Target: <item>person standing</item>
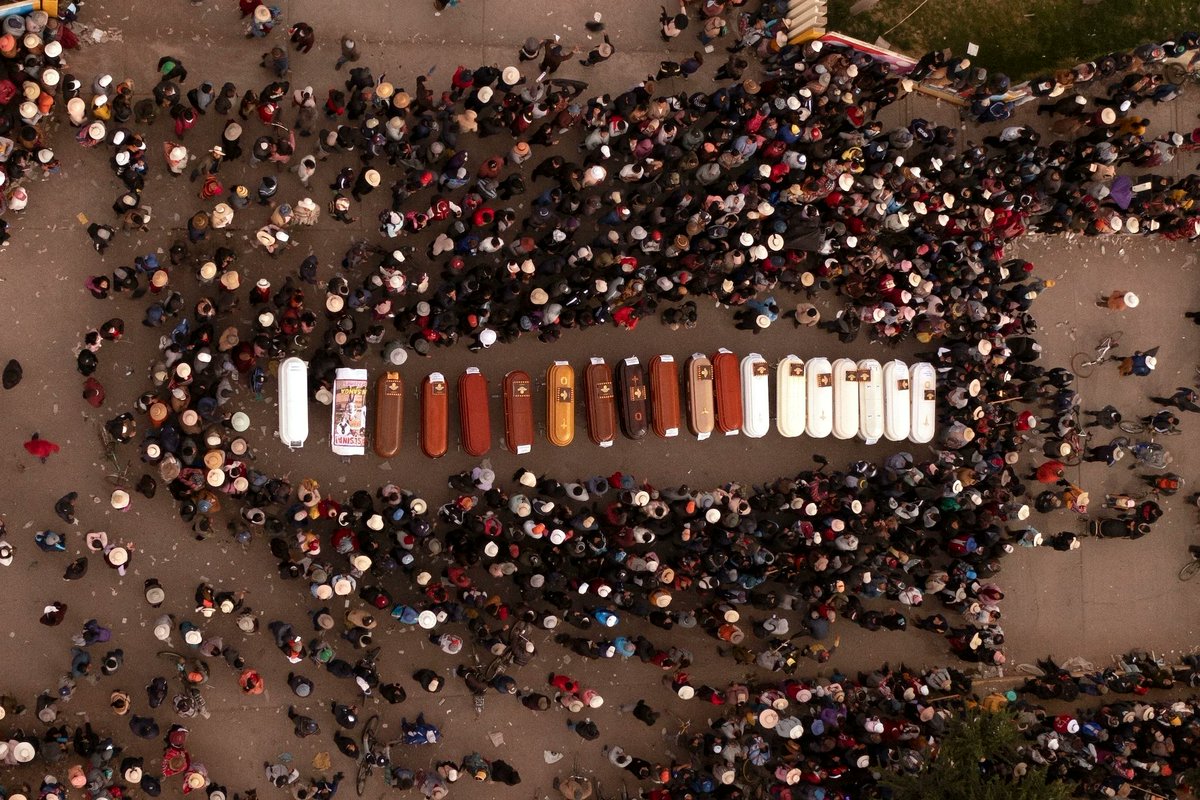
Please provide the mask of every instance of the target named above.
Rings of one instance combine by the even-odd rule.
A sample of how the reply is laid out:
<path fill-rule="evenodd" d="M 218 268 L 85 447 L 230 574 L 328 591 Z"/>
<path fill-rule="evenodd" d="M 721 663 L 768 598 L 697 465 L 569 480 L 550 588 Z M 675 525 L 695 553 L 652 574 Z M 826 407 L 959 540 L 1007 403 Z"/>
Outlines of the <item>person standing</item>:
<path fill-rule="evenodd" d="M 1105 297 L 1100 298 L 1095 302 L 1098 307 L 1106 308 L 1110 310 L 1119 311 L 1136 308 L 1139 304 L 1139 297 L 1134 293 L 1129 291 L 1119 290 L 1115 290 Z"/>
<path fill-rule="evenodd" d="M 315 33 L 312 26 L 304 22 L 298 22 L 289 29 L 290 42 L 296 47 L 297 51 L 306 54 L 310 52 L 315 43 Z"/>
<path fill-rule="evenodd" d="M 578 48 L 572 48 L 568 50 L 558 41 L 547 39 L 545 43 L 545 48 L 540 67 L 541 73 L 539 80 L 556 72 L 560 66 L 571 58 L 574 54 L 578 52 Z"/>
<path fill-rule="evenodd" d="M 1136 351 L 1133 355 L 1119 358 L 1119 372 L 1121 376 L 1129 376 L 1148 377 L 1157 366 L 1156 352 L 1157 347 L 1150 351 Z"/>
<path fill-rule="evenodd" d="M 340 47 L 342 52 L 335 64 L 335 70 L 340 70 L 347 62 L 356 62 L 360 59 L 360 54 L 355 41 L 352 37 L 346 35 L 341 38 Z"/>
<path fill-rule="evenodd" d="M 586 58 L 579 61 L 582 66 L 591 67 L 608 60 L 615 53 L 615 49 L 606 33 L 603 38 L 603 42 L 595 47 L 587 54 Z"/>
<path fill-rule="evenodd" d="M 1200 404 L 1196 404 L 1200 396 L 1196 391 L 1187 387 L 1179 387 L 1171 397 L 1163 397 L 1153 396 L 1149 398 L 1151 401 L 1164 406 L 1173 406 L 1183 411 L 1200 412 Z"/>

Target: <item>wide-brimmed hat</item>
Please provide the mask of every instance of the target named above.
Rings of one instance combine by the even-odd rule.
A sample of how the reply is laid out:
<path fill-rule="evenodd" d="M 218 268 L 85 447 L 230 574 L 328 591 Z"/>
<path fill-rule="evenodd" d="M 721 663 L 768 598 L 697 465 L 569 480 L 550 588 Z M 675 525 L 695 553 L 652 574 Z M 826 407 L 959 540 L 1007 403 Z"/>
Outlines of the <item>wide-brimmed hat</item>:
<path fill-rule="evenodd" d="M 1134 292 L 1126 292 L 1123 298 L 1125 305 L 1129 308 L 1135 308 L 1139 305 L 1140 299 Z"/>
<path fill-rule="evenodd" d="M 14 759 L 19 763 L 27 763 L 33 760 L 36 754 L 36 750 L 31 742 L 19 741 L 17 744 L 11 747 L 11 753 Z"/>
<path fill-rule="evenodd" d="M 504 84 L 508 86 L 514 86 L 520 81 L 521 77 L 520 72 L 516 66 L 508 66 L 503 69 L 501 75 L 501 79 Z"/>
<path fill-rule="evenodd" d="M 128 493 L 121 489 L 117 489 L 112 492 L 110 500 L 111 505 L 114 509 L 121 510 L 128 507 L 130 503 L 130 497 Z"/>
<path fill-rule="evenodd" d="M 378 171 L 369 168 L 364 174 L 364 180 L 373 188 L 378 187 L 381 181 L 381 177 Z"/>
<path fill-rule="evenodd" d="M 265 23 L 271 21 L 271 11 L 266 5 L 259 5 L 254 10 L 254 21 L 261 23 Z"/>

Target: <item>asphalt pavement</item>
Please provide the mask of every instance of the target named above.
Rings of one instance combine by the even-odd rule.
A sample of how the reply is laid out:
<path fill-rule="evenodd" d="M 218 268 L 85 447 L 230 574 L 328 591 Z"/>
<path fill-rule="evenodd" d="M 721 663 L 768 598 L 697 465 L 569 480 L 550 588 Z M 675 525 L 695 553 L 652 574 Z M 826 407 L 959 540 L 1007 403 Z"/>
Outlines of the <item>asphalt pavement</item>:
<path fill-rule="evenodd" d="M 161 610 L 187 617 L 198 581 L 249 592 L 248 602 L 267 619 L 287 619 L 302 628 L 313 604 L 298 585 L 280 582 L 264 541 L 243 548 L 222 534 L 199 543 L 173 513 L 166 491 L 152 501 L 136 496 L 130 513 L 113 513 L 107 502 L 114 467 L 101 456 L 96 426 L 146 389 L 158 337 L 140 326 L 141 304 L 127 299 L 97 303 L 82 286 L 87 275 L 130 263 L 135 254 L 166 249 L 201 203 L 197 185 L 166 176 L 159 160 L 145 194 L 156 215 L 149 234 L 122 235 L 102 259 L 89 247 L 84 220 L 110 221 L 119 185 L 97 153 L 81 150 L 62 129 L 55 139 L 64 174 L 32 188 L 32 201 L 0 259 L 0 303 L 11 319 L 0 331 L 0 361 L 16 356 L 24 366 L 25 382 L 3 396 L 0 461 L 6 483 L 0 506 L 18 555 L 0 586 L 7 636 L 0 638 L 0 689 L 27 702 L 67 669 L 69 638 L 90 615 L 110 624 L 128 659 L 119 676 L 81 687 L 65 714 L 123 730 L 107 708 L 108 693 L 120 685 L 144 711 L 143 685 L 168 669 L 149 630 Z M 600 755 L 603 742 L 619 742 L 632 753 L 657 761 L 673 750 L 677 718 L 705 719 L 707 707 L 675 700 L 656 669 L 639 663 L 580 662 L 540 633 L 540 659 L 515 673 L 521 685 L 544 688 L 546 673 L 562 669 L 599 688 L 608 700 L 595 714 L 602 738 L 588 744 L 566 730 L 566 713 L 531 714 L 509 699 L 492 695 L 478 718 L 461 683 L 453 678 L 444 694 L 428 697 L 407 676 L 422 665 L 448 669 L 459 660 L 445 657 L 420 634 L 385 622 L 376 640 L 384 649 L 382 677 L 406 682 L 410 699 L 400 707 L 371 706 L 394 733 L 401 713 L 432 712 L 446 736 L 439 748 L 402 754 L 411 767 L 460 758 L 473 749 L 516 765 L 525 780 L 517 789 L 459 783 L 453 797 L 528 796 L 577 763 L 613 787 L 623 776 Z M 365 46 L 364 61 L 402 87 L 423 73 L 444 85 L 458 63 L 513 63 L 525 37 L 557 35 L 586 49 L 599 40 L 583 26 L 599 10 L 619 51 L 613 61 L 589 71 L 570 61 L 561 75 L 591 81 L 591 91 L 618 91 L 649 75 L 662 57 L 690 52 L 695 38 L 681 37 L 669 48 L 658 38 L 656 4 L 471 0 L 435 16 L 431 3 L 281 1 L 285 23 L 305 20 L 317 28 L 318 48 L 293 60 L 292 86 L 332 87 L 338 36 L 352 30 Z M 1007 559 L 999 576 L 1010 663 L 1079 655 L 1099 663 L 1132 646 L 1182 652 L 1198 640 L 1197 587 L 1174 578 L 1195 535 L 1196 512 L 1181 496 L 1164 501 L 1168 513 L 1150 536 L 1134 542 L 1087 540 L 1078 552 L 1022 551 Z M 582 366 L 588 358 L 712 352 L 722 346 L 742 354 L 912 358 L 861 340 L 851 346 L 782 320 L 760 336 L 734 329 L 728 311 L 702 301 L 697 328 L 673 332 L 648 319 L 631 332 L 609 329 L 567 334 L 553 347 L 530 339 L 475 355 L 461 346 L 400 368 L 408 386 L 404 447 L 399 457 L 339 459 L 327 449 L 328 410 L 312 408 L 312 436 L 303 451 L 289 452 L 274 437 L 275 406 L 243 395 L 235 403 L 249 414 L 258 468 L 314 478 L 335 492 L 392 481 L 420 492 L 432 505 L 448 497 L 445 476 L 478 463 L 455 448 L 435 463 L 416 448 L 416 386 L 434 368 L 451 377 L 476 364 L 490 379 L 494 399 L 504 372 L 520 367 L 538 378 L 554 358 Z M 1037 275 L 1058 280 L 1034 305 L 1048 364 L 1064 364 L 1115 328 L 1132 348 L 1161 345 L 1159 367 L 1149 379 L 1117 378 L 1115 368 L 1099 369 L 1081 384 L 1086 408 L 1113 402 L 1129 416 L 1153 410 L 1146 397 L 1196 383 L 1195 327 L 1181 313 L 1197 307 L 1195 248 L 1151 239 L 1026 237 L 1012 249 L 1035 262 Z M 197 79 L 259 87 L 269 79 L 257 60 L 284 32 L 250 42 L 233 3 L 88 1 L 82 21 L 100 34 L 71 60 L 83 82 L 104 71 L 149 91 L 159 55 L 177 54 Z M 500 448 L 498 421 L 491 460 L 502 479 L 521 466 L 567 479 L 620 470 L 659 485 L 751 483 L 807 468 L 816 452 L 836 463 L 885 456 L 894 446 L 768 437 L 625 441 L 601 451 L 581 434 L 574 445 L 557 449 L 540 437 L 531 456 L 516 458 Z M 235 644 L 267 678 L 268 692 L 249 700 L 234 687 L 235 675 L 218 665 L 208 703 L 214 717 L 192 723 L 192 751 L 231 789 L 263 785 L 261 763 L 287 752 L 304 774 L 317 750 L 331 751 L 335 766 L 354 772 L 330 743 L 329 699 L 349 700 L 348 686 L 305 669 L 319 683 L 311 704 L 327 735 L 296 740 L 284 712 L 293 699 L 284 682 L 289 666 L 264 635 L 244 638 L 226 618 L 207 625 Z M 244 286 L 263 275 L 277 283 L 311 250 L 327 265 L 338 262 L 351 236 L 375 238 L 374 215 L 387 198 L 379 191 L 354 227 L 324 221 L 297 234 L 299 249 L 276 263 L 249 246 L 261 213 L 242 212 L 226 240 L 245 249 Z M 71 558 L 83 551 L 83 532 L 97 528 L 136 544 L 133 568 L 124 579 L 96 564 L 83 582 L 61 582 L 68 556 L 42 554 L 32 536 L 43 528 L 67 529 L 53 514 L 54 500 L 71 490 L 80 492 L 79 524 L 69 531 Z M 867 668 L 888 660 L 916 665 L 949 662 L 942 639 L 920 631 L 867 633 L 840 623 L 842 646 L 825 670 Z M 126 318 L 128 336 L 98 353 L 109 404 L 100 412 L 83 403 L 73 359 L 83 332 L 116 314 Z M 693 675 L 716 685 L 742 676 L 741 668 L 715 656 L 716 640 L 655 630 L 654 640 L 687 645 L 699 656 Z M 1136 472 L 1087 464 L 1076 471 L 1097 507 L 1105 492 L 1137 489 Z M 1183 435 L 1168 442 L 1178 473 L 1195 476 L 1200 419 L 1187 416 Z M 1190 87 L 1179 102 L 1149 111 L 1156 131 L 1190 127 L 1198 96 Z M 923 97 L 909 97 L 883 115 L 886 125 L 908 115 L 956 122 L 956 110 Z M 1095 296 L 1118 288 L 1136 291 L 1143 301 L 1135 311 L 1116 313 L 1095 307 Z M 618 706 L 642 698 L 669 712 L 651 729 L 618 712 Z M 62 445 L 62 452 L 42 466 L 20 447 L 34 430 Z M 51 630 L 36 624 L 43 604 L 56 598 L 70 605 L 67 623 Z M 1083 519 L 1064 510 L 1034 522 L 1042 531 L 1082 530 Z M 159 612 L 142 602 L 142 582 L 153 575 L 166 586 L 169 601 Z M 187 138 L 194 153 L 216 138 L 219 123 L 209 115 Z M 293 202 L 303 195 L 293 176 L 283 176 L 280 197 Z M 326 163 L 313 183 L 319 203 L 335 170 Z M 122 733 L 136 751 L 152 758 L 156 747 Z M 149 137 L 153 148 L 170 134 L 161 119 Z M 547 766 L 542 750 L 563 750 L 566 759 Z M 724 57 L 719 48 L 702 74 L 708 77 Z M 372 380 L 383 364 L 372 356 Z"/>

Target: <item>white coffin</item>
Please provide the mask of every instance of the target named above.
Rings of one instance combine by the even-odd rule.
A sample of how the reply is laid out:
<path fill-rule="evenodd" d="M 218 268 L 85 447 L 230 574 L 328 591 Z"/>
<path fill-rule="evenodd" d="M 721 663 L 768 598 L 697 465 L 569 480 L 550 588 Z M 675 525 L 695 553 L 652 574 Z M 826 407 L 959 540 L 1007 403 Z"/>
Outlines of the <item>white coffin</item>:
<path fill-rule="evenodd" d="M 858 362 L 859 414 L 859 436 L 866 444 L 873 444 L 884 436 L 884 405 L 883 370 L 879 362 L 873 359 L 866 359 Z"/>
<path fill-rule="evenodd" d="M 831 365 L 827 358 L 819 357 L 808 360 L 806 366 L 806 394 L 807 398 L 806 429 L 808 436 L 815 438 L 824 438 L 831 434 L 833 427 L 833 378 Z"/>
<path fill-rule="evenodd" d="M 913 364 L 910 370 L 911 392 L 911 417 L 909 438 L 913 443 L 924 444 L 932 441 L 936 427 L 936 371 L 932 364 L 925 362 Z"/>
<path fill-rule="evenodd" d="M 911 427 L 911 380 L 908 366 L 900 361 L 894 360 L 883 366 L 884 402 L 884 436 L 891 441 L 901 441 L 908 438 Z"/>
<path fill-rule="evenodd" d="M 839 358 L 832 364 L 833 380 L 833 435 L 839 439 L 849 439 L 857 436 L 859 429 L 859 412 L 858 367 L 854 360 L 846 358 Z"/>
<path fill-rule="evenodd" d="M 751 353 L 743 358 L 740 364 L 742 388 L 743 431 L 747 437 L 761 438 L 770 430 L 769 385 L 769 365 L 759 353 Z"/>
<path fill-rule="evenodd" d="M 805 366 L 804 361 L 794 355 L 787 355 L 781 359 L 777 367 L 776 380 L 777 428 L 781 436 L 789 438 L 800 436 L 805 432 L 807 410 Z"/>
<path fill-rule="evenodd" d="M 277 373 L 278 393 L 278 422 L 279 436 L 283 444 L 290 449 L 302 448 L 309 434 L 307 391 L 307 363 L 297 357 L 291 357 L 284 360 L 279 364 Z"/>

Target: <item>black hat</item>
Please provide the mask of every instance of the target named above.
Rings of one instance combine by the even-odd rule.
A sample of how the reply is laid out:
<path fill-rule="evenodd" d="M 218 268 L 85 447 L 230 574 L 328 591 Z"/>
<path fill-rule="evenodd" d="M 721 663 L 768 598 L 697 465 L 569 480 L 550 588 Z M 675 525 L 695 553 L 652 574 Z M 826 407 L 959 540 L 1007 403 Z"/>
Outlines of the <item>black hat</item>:
<path fill-rule="evenodd" d="M 23 370 L 20 364 L 15 358 L 8 362 L 3 371 L 2 376 L 2 382 L 3 388 L 7 390 L 15 387 L 21 382 L 23 375 Z"/>

